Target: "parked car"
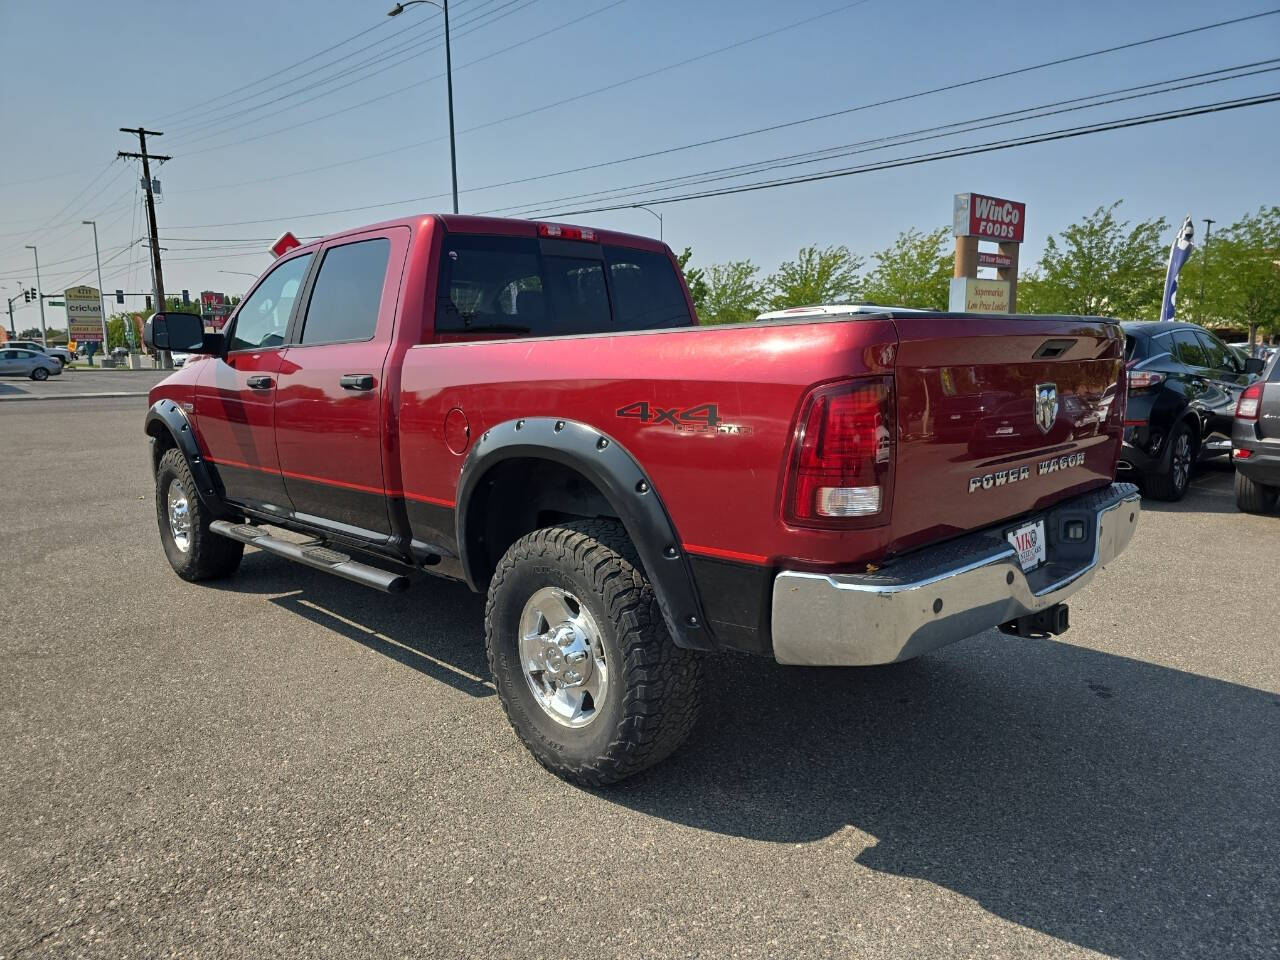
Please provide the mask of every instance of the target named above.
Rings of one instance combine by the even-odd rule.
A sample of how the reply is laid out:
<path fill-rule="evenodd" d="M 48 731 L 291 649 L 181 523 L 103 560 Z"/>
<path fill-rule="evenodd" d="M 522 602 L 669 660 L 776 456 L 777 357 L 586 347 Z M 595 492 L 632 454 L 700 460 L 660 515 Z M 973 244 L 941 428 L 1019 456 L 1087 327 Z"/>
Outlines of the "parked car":
<path fill-rule="evenodd" d="M 4 349 L 0 350 L 0 375 L 9 376 L 25 376 L 38 381 L 46 380 L 50 375 L 60 375 L 62 371 L 62 364 L 58 359 L 32 350 L 9 348 L 7 343 Z"/>
<path fill-rule="evenodd" d="M 407 218 L 325 238 L 285 253 L 248 292 L 222 333 L 206 332 L 198 315 L 156 314 L 146 328 L 150 347 L 205 354 L 154 387 L 143 427 L 151 440 L 159 539 L 172 569 L 189 582 L 230 576 L 246 545 L 384 592 L 399 592 L 428 572 L 486 591 L 485 642 L 498 696 L 519 737 L 550 771 L 581 784 L 613 783 L 661 760 L 684 741 L 697 717 L 704 664 L 697 651 L 735 649 L 798 665 L 873 665 L 908 660 L 993 626 L 1025 638 L 1066 632 L 1068 599 L 1129 543 L 1141 510 L 1135 485 L 1113 482 L 1123 432 L 1124 338 L 1117 322 L 1099 318 L 918 313 L 891 309 L 699 327 L 672 250 L 651 238 L 551 223 L 440 214 Z M 980 429 L 945 434 L 943 411 L 987 406 L 992 410 Z M 279 537 L 270 526 L 307 534 L 306 544 Z"/>
<path fill-rule="evenodd" d="M 1236 502 L 1240 510 L 1253 513 L 1262 513 L 1274 510 L 1280 497 L 1280 355 L 1273 355 L 1262 377 L 1243 391 L 1236 409 L 1232 436 Z"/>
<path fill-rule="evenodd" d="M 1179 500 L 1186 494 L 1192 466 L 1202 457 L 1229 454 L 1234 414 L 1240 395 L 1262 369 L 1262 361 L 1252 358 L 1242 361 L 1213 334 L 1194 324 L 1175 322 L 1126 322 L 1124 326 L 1128 397 L 1123 446 L 1119 467 L 1122 475 L 1135 476 L 1145 494 L 1159 500 Z"/>

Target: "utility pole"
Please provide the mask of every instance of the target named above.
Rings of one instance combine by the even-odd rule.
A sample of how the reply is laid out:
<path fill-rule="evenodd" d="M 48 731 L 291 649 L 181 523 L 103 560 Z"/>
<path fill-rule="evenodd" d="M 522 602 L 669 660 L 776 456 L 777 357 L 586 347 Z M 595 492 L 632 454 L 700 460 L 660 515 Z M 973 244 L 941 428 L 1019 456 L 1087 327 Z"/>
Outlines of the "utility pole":
<path fill-rule="evenodd" d="M 146 136 L 162 136 L 162 132 L 140 128 L 120 128 L 120 132 L 138 135 L 140 149 L 138 153 L 119 151 L 117 157 L 138 159 L 142 161 L 143 182 L 145 186 L 154 283 L 155 307 L 156 312 L 163 312 L 165 305 L 164 288 L 154 200 L 153 185 L 149 165 L 151 159 L 163 162 L 172 158 L 153 154 L 147 154 Z M 160 366 L 164 369 L 171 369 L 172 361 L 168 351 L 161 351 L 159 356 Z"/>
<path fill-rule="evenodd" d="M 1216 221 L 1209 218 L 1203 218 L 1206 227 L 1202 261 L 1200 288 L 1199 295 L 1197 299 L 1197 323 L 1203 318 L 1203 307 L 1205 288 L 1205 278 L 1207 273 L 1210 235 L 1212 226 Z"/>
<path fill-rule="evenodd" d="M 27 244 L 26 248 L 32 250 L 35 261 L 35 266 L 37 297 L 39 305 L 41 322 L 41 335 L 42 345 L 47 346 L 47 332 L 45 319 L 44 300 L 39 272 L 38 259 L 38 251 L 35 245 Z"/>
<path fill-rule="evenodd" d="M 13 305 L 18 296 L 22 296 L 21 291 L 16 297 L 7 298 L 10 329 L 10 334 L 12 338 L 16 339 L 16 330 L 13 311 Z"/>

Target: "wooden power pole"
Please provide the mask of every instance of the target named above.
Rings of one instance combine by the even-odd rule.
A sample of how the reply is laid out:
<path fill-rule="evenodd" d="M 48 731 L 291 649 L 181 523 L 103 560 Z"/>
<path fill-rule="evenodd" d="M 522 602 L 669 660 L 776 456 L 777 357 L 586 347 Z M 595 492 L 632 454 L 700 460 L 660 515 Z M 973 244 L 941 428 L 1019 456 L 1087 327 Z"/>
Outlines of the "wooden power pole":
<path fill-rule="evenodd" d="M 140 149 L 138 153 L 122 151 L 118 151 L 118 157 L 124 158 L 141 159 L 142 165 L 143 183 L 145 188 L 154 285 L 155 312 L 163 312 L 165 305 L 165 296 L 157 226 L 152 178 L 150 173 L 149 160 L 155 160 L 161 162 L 171 159 L 171 157 L 147 153 L 146 136 L 163 136 L 162 132 L 140 128 L 120 128 L 120 132 L 130 133 L 138 136 Z M 170 369 L 172 362 L 168 351 L 162 351 L 159 358 L 162 369 Z"/>

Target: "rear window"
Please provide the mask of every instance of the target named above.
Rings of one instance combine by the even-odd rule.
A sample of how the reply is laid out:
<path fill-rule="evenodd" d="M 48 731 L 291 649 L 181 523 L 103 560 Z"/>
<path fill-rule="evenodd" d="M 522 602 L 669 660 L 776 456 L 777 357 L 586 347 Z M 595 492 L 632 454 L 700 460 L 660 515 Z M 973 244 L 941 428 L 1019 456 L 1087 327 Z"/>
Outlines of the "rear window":
<path fill-rule="evenodd" d="M 665 255 L 622 247 L 572 241 L 469 235 L 448 235 L 443 245 L 435 323 L 437 332 L 509 333 L 513 335 L 550 336 L 687 326 L 693 324 L 676 271 Z"/>

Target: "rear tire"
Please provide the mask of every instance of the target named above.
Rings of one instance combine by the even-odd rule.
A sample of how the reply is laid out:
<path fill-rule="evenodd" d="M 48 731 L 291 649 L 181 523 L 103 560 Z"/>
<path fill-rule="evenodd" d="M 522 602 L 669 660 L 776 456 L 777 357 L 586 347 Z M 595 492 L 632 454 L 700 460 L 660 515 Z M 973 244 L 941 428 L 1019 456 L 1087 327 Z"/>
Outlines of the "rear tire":
<path fill-rule="evenodd" d="M 1142 483 L 1143 493 L 1155 499 L 1165 501 L 1179 501 L 1184 497 L 1189 486 L 1190 471 L 1195 460 L 1195 444 L 1188 426 L 1184 421 L 1174 427 L 1169 436 L 1169 459 L 1160 472 L 1146 475 Z"/>
<path fill-rule="evenodd" d="M 554 774 L 579 785 L 598 786 L 617 782 L 663 760 L 684 742 L 698 718 L 703 671 L 699 654 L 674 645 L 635 550 L 620 523 L 594 519 L 535 531 L 517 541 L 501 559 L 489 587 L 485 621 L 488 658 L 500 701 L 516 733 L 538 761 Z"/>
<path fill-rule="evenodd" d="M 179 449 L 171 448 L 161 457 L 156 474 L 156 504 L 158 524 L 163 547 L 172 569 L 183 579 L 194 582 L 228 577 L 236 571 L 243 557 L 244 543 L 213 533 L 208 527 L 214 518 L 197 495 L 195 482 L 185 457 Z"/>
<path fill-rule="evenodd" d="M 31 371 L 30 376 L 34 381 L 44 381 L 48 379 L 50 373 L 45 368 L 37 367 Z"/>
<path fill-rule="evenodd" d="M 1260 514 L 1268 513 L 1274 510 L 1280 497 L 1280 489 L 1260 484 L 1245 476 L 1237 469 L 1235 473 L 1235 495 L 1238 508 L 1244 512 Z"/>

